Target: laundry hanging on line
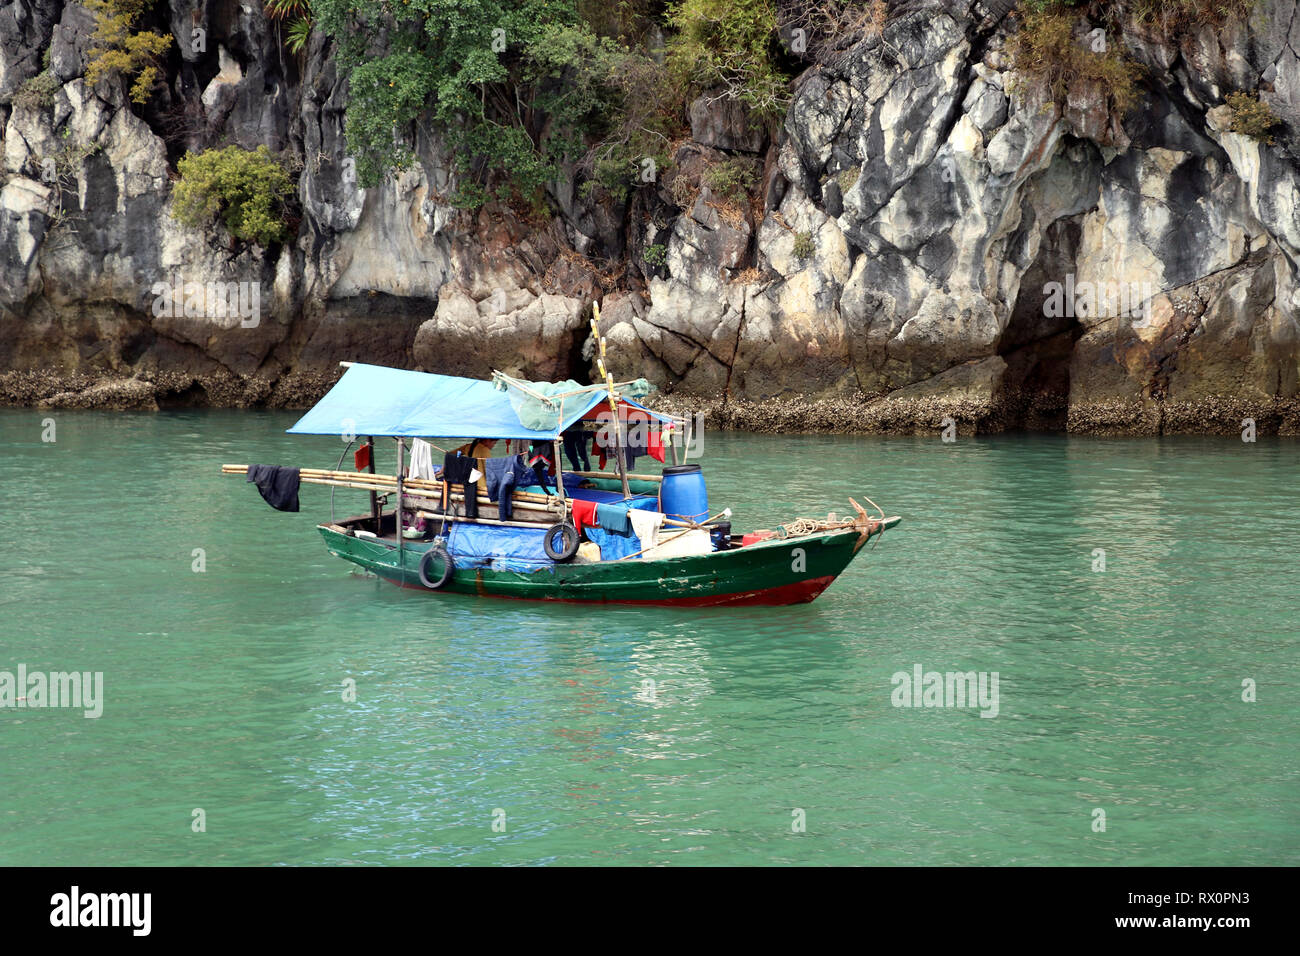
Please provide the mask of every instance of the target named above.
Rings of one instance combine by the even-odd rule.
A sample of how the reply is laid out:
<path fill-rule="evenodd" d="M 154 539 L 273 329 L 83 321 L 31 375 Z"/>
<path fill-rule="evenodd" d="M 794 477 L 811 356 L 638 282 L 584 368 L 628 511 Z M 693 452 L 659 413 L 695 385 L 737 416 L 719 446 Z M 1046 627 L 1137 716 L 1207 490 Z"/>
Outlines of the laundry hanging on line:
<path fill-rule="evenodd" d="M 255 484 L 264 500 L 276 510 L 295 512 L 300 511 L 298 494 L 300 483 L 300 469 L 281 466 L 258 464 L 249 464 L 247 472 L 247 482 Z"/>
<path fill-rule="evenodd" d="M 632 526 L 632 531 L 640 541 L 643 549 L 650 549 L 655 547 L 658 543 L 660 531 L 665 515 L 661 513 L 639 509 L 630 509 L 627 514 Z"/>
<path fill-rule="evenodd" d="M 474 459 L 452 452 L 444 457 L 442 477 L 448 491 L 451 485 L 460 485 L 464 498 L 463 513 L 465 517 L 478 518 L 478 506 L 477 497 L 478 493 L 477 478 L 478 474 Z M 449 504 L 449 500 L 443 503 Z"/>
<path fill-rule="evenodd" d="M 412 440 L 411 451 L 411 458 L 407 474 L 407 478 L 432 480 L 435 476 L 433 461 L 433 447 L 430 443 L 418 438 Z"/>
<path fill-rule="evenodd" d="M 526 466 L 521 455 L 513 455 L 507 458 L 488 458 L 485 463 L 487 493 L 490 500 L 498 502 L 498 514 L 500 520 L 510 520 L 512 515 L 512 495 L 515 488 L 530 483 L 534 477 L 533 471 Z"/>
<path fill-rule="evenodd" d="M 596 518 L 597 503 L 593 501 L 572 499 L 572 516 L 575 527 L 580 534 L 585 527 L 598 526 Z"/>

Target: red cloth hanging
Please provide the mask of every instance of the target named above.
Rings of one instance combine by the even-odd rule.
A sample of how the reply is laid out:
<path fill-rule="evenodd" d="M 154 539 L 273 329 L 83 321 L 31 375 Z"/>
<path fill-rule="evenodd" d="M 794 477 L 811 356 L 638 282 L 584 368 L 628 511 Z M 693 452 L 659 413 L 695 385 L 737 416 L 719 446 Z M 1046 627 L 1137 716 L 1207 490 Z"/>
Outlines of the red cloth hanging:
<path fill-rule="evenodd" d="M 649 431 L 647 451 L 650 456 L 661 463 L 665 463 L 665 450 L 661 433 L 658 429 Z"/>
<path fill-rule="evenodd" d="M 576 499 L 572 499 L 572 515 L 575 526 L 580 534 L 583 529 L 584 525 L 593 526 L 597 525 L 596 516 L 596 502 Z"/>
<path fill-rule="evenodd" d="M 371 445 L 368 443 L 359 447 L 354 453 L 355 468 L 359 471 L 365 470 L 369 467 L 371 460 Z"/>

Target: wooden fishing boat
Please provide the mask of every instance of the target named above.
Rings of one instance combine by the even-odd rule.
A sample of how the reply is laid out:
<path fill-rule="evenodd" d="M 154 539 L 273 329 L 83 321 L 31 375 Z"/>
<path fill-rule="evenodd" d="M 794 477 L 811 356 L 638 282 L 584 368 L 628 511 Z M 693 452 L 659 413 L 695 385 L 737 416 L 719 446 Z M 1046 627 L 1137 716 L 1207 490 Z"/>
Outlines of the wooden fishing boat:
<path fill-rule="evenodd" d="M 865 545 L 901 519 L 871 514 L 850 497 L 855 513 L 849 518 L 795 519 L 775 529 L 732 535 L 729 508 L 709 515 L 701 468 L 685 460 L 693 423 L 652 410 L 635 398 L 645 383 L 615 383 L 609 374 L 599 386 L 521 382 L 499 373 L 489 382 L 344 362 L 348 369 L 331 391 L 288 432 L 346 437 L 367 436 L 355 459 L 359 470 L 279 469 L 274 474 L 292 479 L 294 511 L 298 482 L 370 492 L 371 512 L 318 525 L 329 552 L 402 587 L 441 593 L 559 601 L 691 606 L 795 604 L 814 600 L 838 577 Z M 407 442 L 466 435 L 482 442 L 505 442 L 505 456 L 461 458 L 482 447 L 446 453 L 442 469 L 406 464 Z M 518 469 L 516 448 L 549 449 L 552 468 L 533 472 L 544 483 L 519 489 L 502 482 L 495 495 L 483 493 L 481 473 L 500 475 Z M 614 455 L 614 470 L 564 469 L 561 445 L 577 435 L 579 444 L 604 430 L 604 446 Z M 646 441 L 632 433 L 637 429 L 674 462 L 660 474 L 631 472 L 626 460 L 633 452 L 646 453 Z M 375 436 L 394 438 L 397 450 L 395 475 L 375 473 Z M 265 479 L 271 466 L 224 465 L 223 472 Z M 444 481 L 463 462 L 474 464 L 472 481 Z"/>

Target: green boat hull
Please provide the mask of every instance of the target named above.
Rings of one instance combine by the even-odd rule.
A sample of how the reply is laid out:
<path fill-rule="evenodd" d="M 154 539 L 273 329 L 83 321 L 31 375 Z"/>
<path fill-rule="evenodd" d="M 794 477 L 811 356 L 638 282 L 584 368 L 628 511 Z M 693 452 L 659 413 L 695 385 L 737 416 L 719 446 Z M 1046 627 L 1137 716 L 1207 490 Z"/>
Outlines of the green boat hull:
<path fill-rule="evenodd" d="M 554 601 L 693 606 L 740 605 L 782 605 L 809 602 L 821 594 L 849 564 L 868 540 L 899 520 L 880 521 L 870 534 L 852 528 L 781 540 L 771 540 L 744 547 L 694 556 L 662 559 L 553 564 L 529 573 L 482 567 L 455 568 L 449 580 L 435 592 L 421 583 L 419 567 L 432 542 L 404 541 L 400 550 L 393 541 L 352 535 L 337 526 L 324 525 L 319 528 L 331 553 L 401 586 L 443 594 L 457 594 Z"/>

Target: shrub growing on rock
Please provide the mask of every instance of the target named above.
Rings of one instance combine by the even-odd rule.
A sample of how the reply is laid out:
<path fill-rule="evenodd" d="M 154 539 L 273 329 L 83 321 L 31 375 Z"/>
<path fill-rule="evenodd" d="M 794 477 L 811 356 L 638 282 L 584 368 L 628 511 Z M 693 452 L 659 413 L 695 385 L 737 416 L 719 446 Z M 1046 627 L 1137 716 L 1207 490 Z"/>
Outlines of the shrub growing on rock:
<path fill-rule="evenodd" d="M 1273 139 L 1269 132 L 1281 122 L 1278 116 L 1263 102 L 1255 95 L 1244 92 L 1229 93 L 1226 99 L 1232 113 L 1230 131 L 1249 136 L 1259 141 L 1272 145 Z"/>
<path fill-rule="evenodd" d="M 313 27 L 310 0 L 266 0 L 265 9 L 268 15 L 277 21 L 277 29 L 280 22 L 288 21 L 288 28 L 283 42 L 294 54 L 301 54 L 308 41 Z"/>
<path fill-rule="evenodd" d="M 285 203 L 294 191 L 294 185 L 287 170 L 264 145 L 251 152 L 235 145 L 219 150 L 211 150 L 183 157 L 177 165 L 182 178 L 175 189 L 173 215 L 179 221 L 192 228 L 202 228 L 218 216 L 232 237 L 264 246 L 283 241 L 288 237 L 288 229 L 284 221 Z"/>
<path fill-rule="evenodd" d="M 720 96 L 741 100 L 762 117 L 779 116 L 788 101 L 788 81 L 772 54 L 778 26 L 775 0 L 683 0 L 669 11 L 669 22 L 678 32 L 667 45 L 669 70 L 689 87 L 697 91 L 721 89 Z"/>
<path fill-rule="evenodd" d="M 755 184 L 755 172 L 752 165 L 744 160 L 733 158 L 721 161 L 709 167 L 704 175 L 705 184 L 719 197 L 731 202 L 742 202 Z"/>
<path fill-rule="evenodd" d="M 793 246 L 793 255 L 797 258 L 802 259 L 806 259 L 813 255 L 815 250 L 815 246 L 811 232 L 806 231 L 796 234 Z"/>
<path fill-rule="evenodd" d="M 40 109 L 47 108 L 53 105 L 55 96 L 61 87 L 60 81 L 47 69 L 24 82 L 15 95 L 13 100 L 14 104 L 33 109 Z"/>
<path fill-rule="evenodd" d="M 1128 0 L 1127 13 L 1134 22 L 1152 27 L 1169 39 L 1203 24 L 1218 26 L 1230 19 L 1244 19 L 1255 5 L 1256 0 Z"/>
<path fill-rule="evenodd" d="M 1080 84 L 1097 83 L 1106 91 L 1111 108 L 1122 113 L 1134 103 L 1137 92 L 1138 65 L 1123 55 L 1117 43 L 1102 42 L 1099 50 L 1096 44 L 1076 35 L 1077 18 L 1074 12 L 1057 4 L 1043 8 L 1030 8 L 1021 13 L 1021 26 L 1008 45 L 1017 72 L 1030 81 L 1041 85 L 1057 103 L 1064 103 L 1071 90 Z"/>
<path fill-rule="evenodd" d="M 130 99 L 137 104 L 146 103 L 158 76 L 157 59 L 171 46 L 171 36 L 136 30 L 151 5 L 151 0 L 85 0 L 85 5 L 95 14 L 96 26 L 85 76 L 88 83 L 93 84 L 103 77 L 115 74 L 136 78 L 130 89 Z"/>

